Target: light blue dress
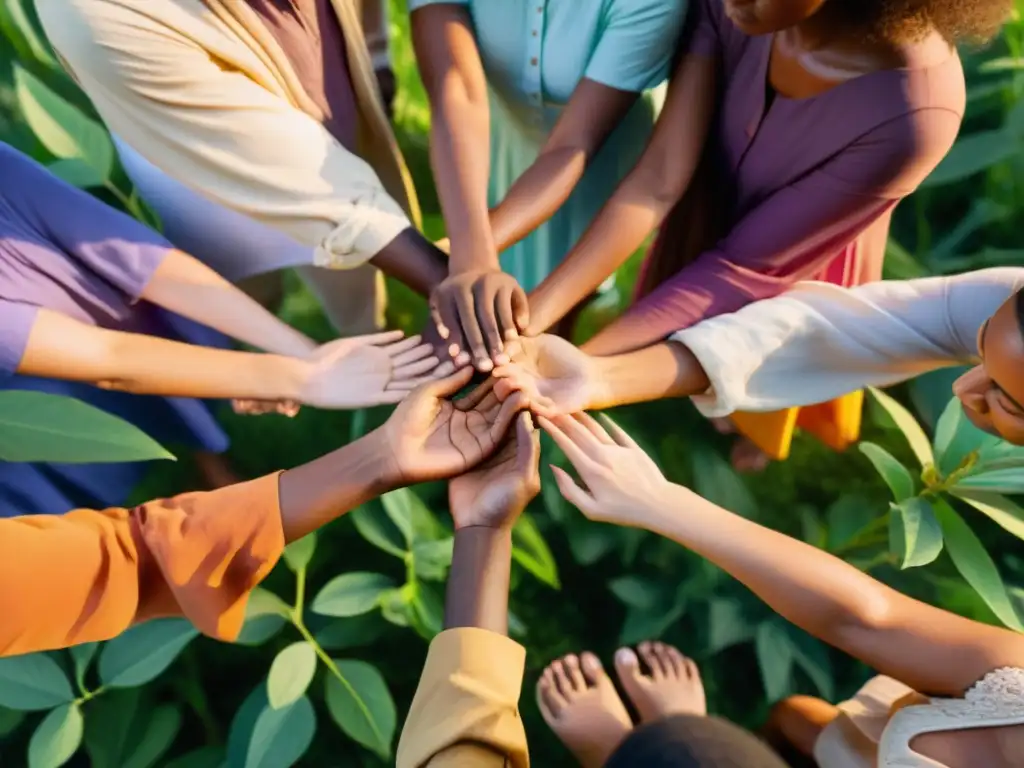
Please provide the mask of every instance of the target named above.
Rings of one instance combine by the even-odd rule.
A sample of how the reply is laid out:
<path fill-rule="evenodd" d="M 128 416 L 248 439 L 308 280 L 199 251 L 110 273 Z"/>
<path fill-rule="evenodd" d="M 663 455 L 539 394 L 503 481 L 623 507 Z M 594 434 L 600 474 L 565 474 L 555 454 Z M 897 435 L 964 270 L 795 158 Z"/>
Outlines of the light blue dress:
<path fill-rule="evenodd" d="M 502 253 L 502 266 L 530 291 L 561 261 L 642 154 L 664 92 L 651 92 L 665 83 L 688 5 L 682 0 L 456 0 L 470 12 L 491 95 L 491 169 L 488 201 L 492 207 L 502 200 L 514 181 L 533 163 L 577 85 L 584 77 L 623 91 L 649 92 L 635 104 L 595 157 L 572 194 L 553 217 L 524 240 Z M 447 0 L 408 0 L 409 11 Z"/>

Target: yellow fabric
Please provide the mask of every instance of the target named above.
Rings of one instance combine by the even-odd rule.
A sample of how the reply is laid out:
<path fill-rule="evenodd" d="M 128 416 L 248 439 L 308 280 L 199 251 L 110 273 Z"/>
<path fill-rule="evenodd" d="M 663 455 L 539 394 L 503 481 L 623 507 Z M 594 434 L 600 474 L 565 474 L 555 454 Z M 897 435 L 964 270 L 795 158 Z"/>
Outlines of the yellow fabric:
<path fill-rule="evenodd" d="M 798 427 L 810 433 L 834 450 L 842 451 L 858 440 L 860 432 L 864 397 L 863 390 L 858 390 L 828 402 L 812 406 L 760 413 L 738 412 L 731 416 L 740 433 L 748 438 L 772 459 L 781 460 L 788 458 L 794 430 Z"/>
<path fill-rule="evenodd" d="M 350 70 L 358 107 L 360 157 L 346 150 L 319 122 L 319 116 L 279 46 L 245 2 L 232 0 L 37 0 L 37 9 L 47 35 L 67 67 L 86 92 L 109 129 L 164 173 L 213 201 L 267 224 L 316 249 L 316 265 L 350 269 L 365 263 L 420 215 L 411 181 L 384 112 L 353 0 L 333 0 L 347 45 Z"/>
<path fill-rule="evenodd" d="M 529 762 L 526 735 L 518 712 L 525 662 L 525 649 L 505 636 L 477 628 L 461 628 L 443 631 L 432 641 L 414 700 L 400 738 L 397 756 L 397 768 L 497 768 L 501 767 L 528 768 Z"/>

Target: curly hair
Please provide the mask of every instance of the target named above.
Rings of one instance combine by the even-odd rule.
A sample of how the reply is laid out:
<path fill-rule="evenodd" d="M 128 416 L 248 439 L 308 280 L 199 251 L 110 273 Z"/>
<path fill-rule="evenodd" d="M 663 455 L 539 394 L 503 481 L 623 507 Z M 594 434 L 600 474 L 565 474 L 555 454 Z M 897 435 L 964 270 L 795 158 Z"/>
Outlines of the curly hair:
<path fill-rule="evenodd" d="M 999 31 L 1001 26 L 1011 15 L 1015 0 L 830 0 L 828 10 L 838 12 L 844 22 L 862 27 L 873 38 L 896 44 L 915 42 L 925 38 L 933 28 L 951 44 L 980 44 L 990 41 Z"/>

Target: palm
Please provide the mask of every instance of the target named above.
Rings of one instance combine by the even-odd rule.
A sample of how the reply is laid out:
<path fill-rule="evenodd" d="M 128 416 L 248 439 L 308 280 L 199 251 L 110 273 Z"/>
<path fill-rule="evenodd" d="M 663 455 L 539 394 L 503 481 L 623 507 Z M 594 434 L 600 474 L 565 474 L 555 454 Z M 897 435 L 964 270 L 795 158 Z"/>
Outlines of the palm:
<path fill-rule="evenodd" d="M 533 401 L 539 403 L 549 402 L 550 409 L 559 413 L 572 413 L 586 408 L 590 400 L 591 373 L 592 363 L 590 357 L 569 342 L 557 336 L 545 334 L 537 337 L 521 337 L 517 351 L 513 352 L 511 365 L 507 366 L 509 383 L 502 391 L 511 388 L 523 391 Z"/>
<path fill-rule="evenodd" d="M 385 348 L 361 343 L 356 339 L 343 339 L 323 345 L 312 357 L 313 371 L 306 386 L 305 398 L 308 403 L 321 407 L 336 408 L 360 408 L 378 404 L 380 395 L 386 388 L 391 378 L 392 370 L 391 358 Z"/>

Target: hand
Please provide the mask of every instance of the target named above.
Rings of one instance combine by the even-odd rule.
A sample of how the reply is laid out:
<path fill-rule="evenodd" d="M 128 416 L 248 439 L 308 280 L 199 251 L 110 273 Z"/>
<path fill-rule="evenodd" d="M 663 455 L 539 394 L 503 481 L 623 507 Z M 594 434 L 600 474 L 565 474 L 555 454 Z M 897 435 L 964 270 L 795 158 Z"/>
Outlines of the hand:
<path fill-rule="evenodd" d="M 513 277 L 499 270 L 474 270 L 451 275 L 434 289 L 430 298 L 431 316 L 440 336 L 448 345 L 448 350 L 455 358 L 456 365 L 465 365 L 472 361 L 480 372 L 488 372 L 496 365 L 508 364 L 509 359 L 505 352 L 505 343 L 515 341 L 518 337 L 520 329 L 525 329 L 529 321 L 529 309 L 525 293 Z"/>
<path fill-rule="evenodd" d="M 404 338 L 401 331 L 387 332 L 341 339 L 322 345 L 304 362 L 306 371 L 300 393 L 302 402 L 317 407 L 332 409 L 353 409 L 400 402 L 418 385 L 436 378 L 439 362 L 430 346 L 423 343 L 419 336 Z"/>
<path fill-rule="evenodd" d="M 540 490 L 539 464 L 540 448 L 539 434 L 534 427 L 531 415 L 521 411 L 516 418 L 515 429 L 506 439 L 499 451 L 475 470 L 452 479 L 449 484 L 450 509 L 456 529 L 471 527 L 510 528 L 528 504 Z"/>
<path fill-rule="evenodd" d="M 244 399 L 233 399 L 231 403 L 234 413 L 241 415 L 263 415 L 269 413 L 277 413 L 291 418 L 297 415 L 301 407 L 298 403 L 291 401 L 258 400 Z"/>
<path fill-rule="evenodd" d="M 389 476 L 393 476 L 399 484 L 406 485 L 453 477 L 468 471 L 493 455 L 503 440 L 516 414 L 527 407 L 528 400 L 522 393 L 516 393 L 502 402 L 496 397 L 489 380 L 458 402 L 448 399 L 468 384 L 473 374 L 473 369 L 467 367 L 444 379 L 423 385 L 402 402 L 380 430 L 384 449 L 389 455 Z"/>
<path fill-rule="evenodd" d="M 569 342 L 557 336 L 544 334 L 536 337 L 521 336 L 512 349 L 512 362 L 498 367 L 491 374 L 496 379 L 495 392 L 501 400 L 513 392 L 520 391 L 527 396 L 535 414 L 549 418 L 562 414 L 569 414 L 597 407 L 608 400 L 604 393 L 603 380 L 597 369 L 597 361 Z"/>
<path fill-rule="evenodd" d="M 559 416 L 552 420 L 541 418 L 539 423 L 565 454 L 586 486 L 586 490 L 577 485 L 565 471 L 557 467 L 552 467 L 559 490 L 568 501 L 576 506 L 590 519 L 619 525 L 641 527 L 649 512 L 662 509 L 668 504 L 668 492 L 672 487 L 654 462 L 625 432 L 606 417 L 601 416 L 608 432 L 590 415 L 582 413 L 574 416 Z"/>

